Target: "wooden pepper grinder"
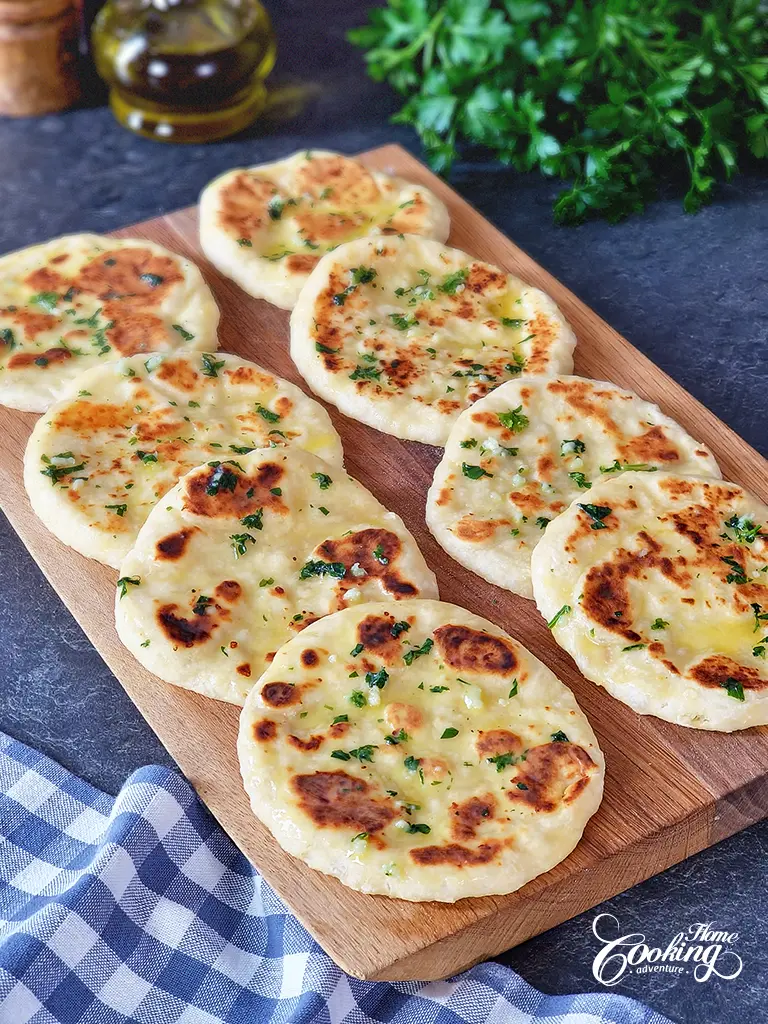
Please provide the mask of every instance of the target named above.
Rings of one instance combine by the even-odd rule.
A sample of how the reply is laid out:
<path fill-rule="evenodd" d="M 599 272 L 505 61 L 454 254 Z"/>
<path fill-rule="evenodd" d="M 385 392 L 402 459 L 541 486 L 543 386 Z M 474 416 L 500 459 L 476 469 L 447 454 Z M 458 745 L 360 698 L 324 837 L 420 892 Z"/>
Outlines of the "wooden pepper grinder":
<path fill-rule="evenodd" d="M 0 114 L 15 116 L 37 115 L 63 109 L 77 101 L 81 95 L 78 76 L 78 42 L 80 26 L 80 0 L 0 0 Z"/>

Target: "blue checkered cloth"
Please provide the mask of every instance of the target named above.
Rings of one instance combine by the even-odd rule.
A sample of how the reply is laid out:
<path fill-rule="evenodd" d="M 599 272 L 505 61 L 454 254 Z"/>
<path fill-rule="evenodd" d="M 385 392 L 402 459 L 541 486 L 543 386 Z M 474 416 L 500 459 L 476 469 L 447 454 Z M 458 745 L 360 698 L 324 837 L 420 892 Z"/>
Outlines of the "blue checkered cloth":
<path fill-rule="evenodd" d="M 542 995 L 507 968 L 488 962 L 447 981 L 434 983 L 367 983 L 349 977 L 333 963 L 224 834 L 180 774 L 157 766 L 138 769 L 113 799 L 81 781 L 44 756 L 0 733 L 0 1024 L 444 1024 L 670 1024 L 666 1019 L 629 999 L 610 994 L 552 997 Z"/>

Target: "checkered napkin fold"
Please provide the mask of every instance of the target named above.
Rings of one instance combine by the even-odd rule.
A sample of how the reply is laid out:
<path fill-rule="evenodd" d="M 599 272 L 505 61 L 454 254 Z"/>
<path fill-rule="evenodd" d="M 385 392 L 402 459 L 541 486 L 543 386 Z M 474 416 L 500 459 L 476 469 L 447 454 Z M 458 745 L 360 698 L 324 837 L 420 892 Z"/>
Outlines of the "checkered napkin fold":
<path fill-rule="evenodd" d="M 389 1024 L 670 1024 L 664 1018 L 629 999 L 610 994 L 551 997 L 542 995 L 507 968 L 488 962 L 447 981 L 432 983 L 365 983 L 339 970 L 223 833 L 181 776 L 161 767 L 145 767 L 131 775 L 115 800 L 91 787 L 40 754 L 0 733 L 0 1024 Z"/>

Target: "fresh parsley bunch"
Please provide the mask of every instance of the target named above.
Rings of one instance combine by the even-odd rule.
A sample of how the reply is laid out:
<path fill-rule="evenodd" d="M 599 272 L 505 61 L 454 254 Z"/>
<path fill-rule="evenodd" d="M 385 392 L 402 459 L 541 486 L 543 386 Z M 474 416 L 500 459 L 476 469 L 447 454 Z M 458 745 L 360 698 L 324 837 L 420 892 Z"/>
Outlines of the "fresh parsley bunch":
<path fill-rule="evenodd" d="M 689 181 L 683 208 L 692 213 L 711 198 L 717 179 L 730 178 L 747 149 L 758 159 L 768 156 L 768 14 L 761 0 L 458 0 L 389 0 L 388 5 L 369 12 L 369 25 L 350 32 L 350 41 L 365 49 L 370 75 L 388 82 L 408 100 L 393 120 L 415 126 L 435 170 L 448 171 L 462 140 L 488 147 L 503 161 L 524 172 L 534 168 L 572 183 L 560 193 L 553 208 L 557 222 L 574 223 L 596 214 L 614 221 L 641 210 L 656 193 L 659 175 L 681 170 Z"/>

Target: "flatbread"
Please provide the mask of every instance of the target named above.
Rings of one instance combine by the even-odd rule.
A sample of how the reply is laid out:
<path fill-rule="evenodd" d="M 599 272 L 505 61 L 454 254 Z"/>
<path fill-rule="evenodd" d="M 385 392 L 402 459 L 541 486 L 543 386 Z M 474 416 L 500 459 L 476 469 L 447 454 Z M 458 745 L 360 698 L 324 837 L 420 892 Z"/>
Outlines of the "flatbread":
<path fill-rule="evenodd" d="M 488 581 L 525 597 L 531 597 L 530 556 L 551 521 L 574 500 L 589 502 L 594 483 L 632 467 L 653 473 L 663 469 L 719 479 L 721 475 L 713 455 L 654 405 L 612 384 L 567 375 L 546 379 L 526 378 L 506 383 L 462 413 L 452 429 L 443 458 L 435 472 L 426 507 L 427 524 L 439 543 L 453 558 Z"/>
<path fill-rule="evenodd" d="M 241 705 L 254 682 L 265 669 L 280 646 L 319 617 L 365 600 L 438 596 L 435 579 L 399 516 L 386 510 L 363 486 L 335 467 L 295 447 L 256 451 L 231 461 L 209 463 L 190 472 L 150 514 L 131 552 L 122 563 L 116 607 L 117 630 L 122 641 L 144 666 L 167 682 Z"/>
<path fill-rule="evenodd" d="M 63 394 L 70 381 L 83 371 L 119 357 L 175 349 L 212 352 L 218 348 L 217 331 L 219 312 L 212 294 L 195 264 L 146 239 L 117 239 L 87 234 L 71 235 L 13 253 L 0 259 L 0 404 L 27 411 L 43 412 Z"/>
<path fill-rule="evenodd" d="M 641 714 L 649 714 L 680 725 L 725 732 L 768 723 L 768 507 L 736 484 L 673 475 L 632 472 L 597 483 L 587 496 L 589 504 L 575 503 L 549 526 L 532 556 L 533 585 L 538 608 L 549 622 L 555 639 L 574 659 L 584 675 Z"/>
<path fill-rule="evenodd" d="M 291 319 L 291 356 L 312 390 L 347 415 L 398 437 L 443 446 L 460 412 L 505 381 L 526 374 L 569 373 L 573 367 L 574 334 L 550 298 L 516 278 L 461 251 L 417 236 L 362 239 L 343 245 L 322 259 L 304 288 Z"/>
<path fill-rule="evenodd" d="M 188 470 L 206 461 L 236 459 L 255 446 L 295 444 L 341 467 L 343 460 L 342 444 L 324 408 L 292 384 L 272 375 L 255 364 L 228 354 L 177 354 L 136 356 L 92 368 L 75 381 L 67 395 L 35 425 L 25 453 L 24 481 L 34 511 L 54 535 L 83 554 L 118 568 L 154 505 Z"/>
<path fill-rule="evenodd" d="M 368 170 L 358 161 L 327 150 L 303 151 L 273 163 L 232 170 L 211 182 L 202 193 L 200 204 L 200 241 L 207 258 L 224 274 L 236 281 L 247 293 L 284 308 L 292 308 L 307 277 L 322 255 L 341 243 L 361 236 L 409 232 L 445 241 L 449 231 L 449 215 L 443 203 L 426 188 L 385 173 Z"/>
<path fill-rule="evenodd" d="M 316 622 L 278 651 L 270 667 L 254 686 L 241 716 L 238 749 L 243 779 L 254 812 L 286 851 L 357 890 L 405 899 L 451 902 L 466 897 L 512 892 L 564 859 L 576 845 L 602 797 L 604 761 L 592 730 L 570 691 L 533 655 L 493 624 L 461 608 L 436 601 L 418 600 L 399 605 L 386 602 L 351 608 Z"/>

